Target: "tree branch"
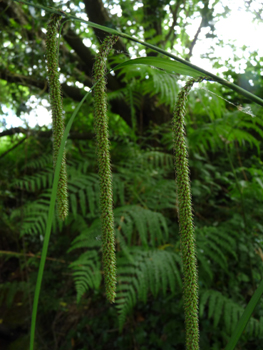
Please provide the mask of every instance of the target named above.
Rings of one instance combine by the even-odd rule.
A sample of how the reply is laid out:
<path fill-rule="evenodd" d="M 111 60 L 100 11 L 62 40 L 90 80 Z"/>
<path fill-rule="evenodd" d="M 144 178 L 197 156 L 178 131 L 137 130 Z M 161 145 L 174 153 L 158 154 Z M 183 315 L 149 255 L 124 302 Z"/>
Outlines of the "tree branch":
<path fill-rule="evenodd" d="M 6 69 L 0 69 L 0 79 L 6 80 L 7 82 L 12 83 L 20 84 L 26 86 L 32 86 L 42 90 L 40 93 L 48 92 L 49 88 L 46 80 L 42 78 L 37 79 L 31 76 L 25 76 L 20 74 L 12 73 Z M 112 112 L 120 115 L 125 121 L 128 125 L 132 125 L 131 121 L 131 117 L 130 108 L 124 100 L 116 99 L 110 100 L 110 103 Z M 84 95 L 83 90 L 76 87 L 67 85 L 67 83 L 62 83 L 61 86 L 62 93 L 66 96 L 72 99 L 77 102 L 81 101 Z M 110 87 L 110 83 L 108 83 L 109 88 L 108 91 L 111 91 Z M 115 85 L 112 90 L 115 91 Z M 110 78 L 107 79 L 111 82 Z M 110 75 L 107 76 L 110 77 Z"/>
<path fill-rule="evenodd" d="M 204 20 L 203 16 L 202 19 L 197 31 L 192 42 L 191 43 L 189 48 L 189 52 L 187 60 L 190 60 L 191 57 L 193 52 L 193 49 L 197 41 L 199 35 L 203 26 Z"/>
<path fill-rule="evenodd" d="M 51 138 L 52 136 L 52 130 L 42 131 L 30 129 L 26 129 L 21 127 L 14 127 L 16 128 L 11 128 L 4 131 L 0 133 L 0 138 L 5 136 L 9 136 L 17 134 L 23 134 L 27 135 L 27 137 L 32 135 L 36 136 L 40 138 Z M 76 132 L 72 132 L 68 135 L 70 139 L 81 140 L 94 139 L 95 134 L 91 133 L 84 132 L 82 133 Z"/>
<path fill-rule="evenodd" d="M 65 40 L 75 52 L 77 55 L 81 60 L 85 66 L 84 70 L 87 75 L 91 77 L 92 75 L 92 68 L 95 58 L 95 56 L 88 47 L 85 46 L 82 39 L 70 28 L 68 28 L 66 32 L 62 35 Z"/>
<path fill-rule="evenodd" d="M 1 159 L 7 154 L 12 151 L 16 148 L 26 140 L 27 136 L 25 137 L 19 141 L 19 142 L 9 149 L 4 152 L 0 155 L 0 159 Z"/>
<path fill-rule="evenodd" d="M 90 21 L 101 25 L 108 26 L 112 23 L 112 20 L 104 6 L 102 0 L 84 0 L 85 8 Z M 127 49 L 121 38 L 120 38 L 114 46 L 115 49 L 120 51 L 122 52 L 127 56 L 129 56 Z M 108 34 L 108 33 L 104 32 L 99 29 L 93 28 L 96 36 L 100 43 L 101 43 Z"/>
<path fill-rule="evenodd" d="M 178 11 L 180 7 L 181 2 L 179 1 L 177 1 L 174 11 L 172 11 L 172 8 L 170 4 L 169 8 L 170 6 L 170 10 L 173 16 L 173 22 L 169 29 L 169 30 L 165 37 L 165 44 L 168 41 L 171 35 L 174 31 L 174 25 L 175 27 L 178 23 L 177 24 L 178 15 Z"/>

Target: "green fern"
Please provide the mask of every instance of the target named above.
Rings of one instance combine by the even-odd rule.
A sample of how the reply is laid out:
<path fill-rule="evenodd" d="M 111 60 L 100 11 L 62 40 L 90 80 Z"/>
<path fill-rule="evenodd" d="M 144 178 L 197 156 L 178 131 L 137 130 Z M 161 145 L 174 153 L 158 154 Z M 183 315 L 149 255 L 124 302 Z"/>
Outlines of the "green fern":
<path fill-rule="evenodd" d="M 101 244 L 101 223 L 99 219 L 94 220 L 92 224 L 88 227 L 87 223 L 83 219 L 79 221 L 79 219 L 75 224 L 75 228 L 77 232 L 81 233 L 72 241 L 70 249 L 67 251 L 69 252 L 75 249 L 82 248 L 87 248 L 93 246 L 100 246 Z M 74 225 L 73 228 L 74 230 Z"/>
<path fill-rule="evenodd" d="M 171 113 L 173 109 L 176 101 L 176 97 L 178 92 L 178 86 L 176 77 L 158 69 L 154 69 L 153 67 L 143 66 L 138 67 L 130 66 L 126 66 L 118 71 L 118 76 L 124 76 L 123 80 L 128 82 L 132 82 L 132 89 L 133 105 L 138 108 L 140 108 L 143 96 L 148 95 L 151 97 L 156 96 L 160 104 L 164 104 L 170 107 Z M 129 95 L 129 88 L 127 88 L 127 92 L 125 94 L 125 90 L 121 90 L 124 92 L 125 100 L 127 104 L 131 105 L 131 99 Z M 115 64 L 120 63 L 118 57 L 114 60 Z"/>
<path fill-rule="evenodd" d="M 79 206 L 83 215 L 86 215 L 88 208 L 89 208 L 90 213 L 94 216 L 98 211 L 100 201 L 99 192 L 99 178 L 97 174 L 91 174 L 87 175 L 76 173 L 72 176 L 69 170 L 69 178 L 68 183 L 70 206 L 72 213 L 76 216 L 78 209 L 78 203 L 79 201 Z"/>
<path fill-rule="evenodd" d="M 41 237 L 43 238 L 47 221 L 48 210 L 49 206 L 49 200 L 43 198 L 32 202 L 25 205 L 21 208 L 12 214 L 12 220 L 16 217 L 23 216 L 23 221 L 20 233 L 21 237 L 26 234 L 43 236 Z"/>
<path fill-rule="evenodd" d="M 156 210 L 160 211 L 167 208 L 174 209 L 176 206 L 176 194 L 174 190 L 174 180 L 163 179 L 159 180 L 160 179 L 154 180 L 153 177 L 151 183 L 146 187 L 145 185 L 145 191 L 142 196 L 142 200 L 144 201 L 148 208 L 152 210 Z"/>
<path fill-rule="evenodd" d="M 67 160 L 67 164 L 70 172 L 72 176 L 74 173 L 75 172 L 81 174 L 87 174 L 89 167 L 93 166 L 94 162 L 94 155 L 93 153 L 85 152 L 85 156 L 81 159 L 79 160 L 75 159 Z"/>
<path fill-rule="evenodd" d="M 200 317 L 202 318 L 205 313 L 205 307 L 207 304 L 208 310 L 208 318 L 213 318 L 214 321 L 213 326 L 216 328 L 221 320 L 226 330 L 229 335 L 233 332 L 238 321 L 245 309 L 232 300 L 228 298 L 218 291 L 210 290 L 206 290 L 202 295 L 200 299 Z M 263 319 L 257 320 L 255 318 L 251 318 L 248 324 L 246 332 L 248 332 L 249 336 L 258 336 L 263 334 Z"/>
<path fill-rule="evenodd" d="M 37 159 L 32 159 L 28 160 L 22 169 L 24 170 L 27 169 L 41 169 L 51 168 L 52 170 L 52 155 L 50 154 L 42 154 L 41 156 L 36 158 Z"/>
<path fill-rule="evenodd" d="M 138 299 L 146 303 L 147 300 L 147 295 L 150 291 L 155 298 L 161 290 L 165 296 L 169 287 L 170 293 L 175 294 L 177 287 L 181 289 L 182 285 L 180 274 L 180 270 L 181 260 L 179 256 L 173 252 L 155 249 L 146 251 L 138 247 L 130 250 L 133 261 L 129 261 L 126 257 L 119 257 L 117 261 L 118 270 L 117 268 L 118 280 L 116 302 L 116 308 L 118 309 L 119 319 L 119 327 L 121 332 L 124 325 L 126 317 L 131 311 Z"/>
<path fill-rule="evenodd" d="M 69 176 L 68 184 L 69 196 L 69 202 L 72 214 L 76 216 L 77 212 L 81 212 L 84 217 L 88 212 L 90 217 L 94 217 L 98 215 L 99 205 L 100 201 L 99 188 L 99 178 L 97 174 L 93 174 L 91 173 L 87 175 L 80 172 L 76 172 L 72 173 L 70 168 L 68 172 Z M 115 190 L 113 194 L 114 203 L 121 202 L 119 203 L 124 204 L 125 199 L 124 187 L 125 187 L 121 177 L 117 174 L 113 174 L 113 185 Z"/>
<path fill-rule="evenodd" d="M 223 118 L 218 118 L 209 123 L 198 123 L 198 127 L 192 128 L 188 128 L 188 135 L 189 143 L 193 149 L 202 149 L 200 151 L 212 149 L 214 152 L 217 148 L 222 147 L 226 144 L 230 147 L 234 145 L 233 141 L 237 141 L 240 146 L 247 144 L 251 147 L 256 147 L 259 153 L 260 141 L 256 137 L 251 134 L 251 130 L 254 130 L 262 139 L 263 135 L 263 124 L 261 118 L 257 117 L 252 118 L 252 117 L 241 112 L 236 111 L 231 113 L 224 113 Z"/>
<path fill-rule="evenodd" d="M 47 190 L 41 194 L 37 200 L 27 203 L 23 206 L 13 211 L 11 217 L 12 220 L 22 220 L 20 234 L 22 236 L 27 234 L 30 235 L 39 235 L 43 239 L 47 222 L 48 211 L 50 202 L 51 190 Z M 53 224 L 53 231 L 56 231 L 58 226 L 60 231 L 62 230 L 63 224 L 58 218 L 59 217 L 54 217 Z"/>
<path fill-rule="evenodd" d="M 213 275 L 210 263 L 213 262 L 217 263 L 223 270 L 227 272 L 228 265 L 228 261 L 227 257 L 232 256 L 237 261 L 236 246 L 236 240 L 233 236 L 237 235 L 224 230 L 213 227 L 203 227 L 200 229 L 196 229 L 196 241 L 198 257 L 202 267 L 212 279 Z"/>
<path fill-rule="evenodd" d="M 111 100 L 118 99 L 123 99 L 124 97 L 124 93 L 125 95 L 126 89 L 124 88 L 114 91 L 110 92 L 107 93 L 107 101 L 110 102 Z"/>
<path fill-rule="evenodd" d="M 130 246 L 132 242 L 134 230 L 145 248 L 148 247 L 149 243 L 153 246 L 164 243 L 168 238 L 168 229 L 166 221 L 162 214 L 134 205 L 126 206 L 120 207 L 114 210 L 114 214 L 116 219 L 115 222 L 119 224 L 119 228 L 128 242 L 126 243 Z M 122 216 L 124 220 L 120 220 Z"/>
<path fill-rule="evenodd" d="M 156 150 L 149 150 L 142 152 L 140 152 L 140 157 L 136 157 L 136 162 L 145 168 L 151 169 L 157 171 L 157 168 L 159 171 L 162 170 L 170 171 L 173 167 L 174 162 L 173 157 L 171 154 L 166 153 Z"/>
<path fill-rule="evenodd" d="M 178 85 L 176 77 L 167 73 L 157 69 L 152 69 L 151 77 L 143 82 L 142 89 L 144 95 L 148 93 L 151 97 L 157 95 L 160 104 L 164 104 L 171 107 L 170 108 L 171 113 L 176 103 L 176 99 L 178 92 Z"/>
<path fill-rule="evenodd" d="M 48 157 L 43 157 L 43 162 L 41 157 L 39 162 L 36 160 L 29 166 L 37 170 L 34 174 L 25 176 L 13 182 L 13 186 L 21 189 L 25 189 L 29 192 L 36 192 L 46 190 L 39 195 L 38 199 L 23 206 L 23 208 L 17 209 L 12 213 L 12 218 L 18 218 L 23 216 L 23 222 L 21 230 L 21 234 L 34 234 L 43 235 L 47 220 L 47 216 L 50 197 L 50 189 L 52 185 L 53 177 L 52 164 L 48 170 L 41 169 L 41 165 L 46 165 L 45 161 L 48 161 Z M 84 216 L 88 215 L 89 218 L 96 218 L 99 214 L 99 204 L 100 200 L 99 191 L 99 178 L 97 174 L 90 173 L 86 174 L 90 161 L 88 160 L 83 160 L 78 162 L 74 161 L 68 168 L 68 180 L 69 206 L 73 215 L 76 220 L 80 213 Z M 125 198 L 124 187 L 125 189 L 124 180 L 117 174 L 112 176 L 115 189 L 114 198 L 115 203 L 124 204 Z M 55 229 L 58 219 L 54 219 L 53 229 Z M 36 169 L 38 165 L 40 169 Z"/>
<path fill-rule="evenodd" d="M 162 214 L 151 211 L 138 206 L 123 206 L 114 210 L 115 222 L 115 231 L 119 231 L 121 235 L 125 240 L 122 240 L 123 244 L 130 246 L 132 242 L 133 234 L 136 234 L 137 239 L 138 237 L 146 248 L 150 242 L 154 246 L 164 243 L 168 237 L 168 230 L 166 221 Z M 99 220 L 95 219 L 89 228 L 86 224 L 79 226 L 81 227 L 80 234 L 73 241 L 69 251 L 82 247 L 89 247 L 92 241 L 101 239 L 101 226 Z"/>
<path fill-rule="evenodd" d="M 102 278 L 101 271 L 101 263 L 99 257 L 98 250 L 91 249 L 80 255 L 78 259 L 68 266 L 73 270 L 73 276 L 76 288 L 77 294 L 77 302 L 79 302 L 84 293 L 90 289 L 94 290 L 98 290 L 100 286 Z"/>
<path fill-rule="evenodd" d="M 0 304 L 2 305 L 6 305 L 7 307 L 11 307 L 13 303 L 15 297 L 18 292 L 22 292 L 24 296 L 24 300 L 26 296 L 24 295 L 25 291 L 29 291 L 30 286 L 29 286 L 27 282 L 23 281 L 15 281 L 13 282 L 6 282 L 2 284 L 0 284 Z"/>
<path fill-rule="evenodd" d="M 124 206 L 114 210 L 116 236 L 119 243 L 121 243 L 122 251 L 124 255 L 126 263 L 132 262 L 132 270 L 135 265 L 134 258 L 135 250 L 131 251 L 128 247 L 131 243 L 132 239 L 137 236 L 141 241 L 144 247 L 147 248 L 149 243 L 154 246 L 164 242 L 168 237 L 168 230 L 165 219 L 161 214 L 136 206 Z M 88 228 L 84 220 L 75 227 L 80 229 L 80 235 L 77 236 L 72 243 L 69 252 L 75 249 L 82 248 L 100 247 L 101 243 L 101 224 L 98 218 Z M 88 262 L 84 263 L 77 259 L 71 266 L 75 266 L 78 273 L 74 274 L 77 291 L 77 299 L 80 300 L 81 296 L 92 286 L 92 275 L 97 276 L 93 264 L 90 268 L 93 273 L 78 270 L 76 266 L 83 265 L 88 265 Z M 174 259 L 181 260 L 176 256 L 171 256 L 167 252 L 163 251 L 152 252 L 154 261 L 156 261 L 152 263 L 155 270 L 155 279 L 163 279 L 163 286 L 172 285 L 173 281 L 171 277 L 158 272 L 161 267 L 154 264 L 161 264 L 159 256 L 163 258 L 167 255 L 168 260 L 167 264 L 173 264 Z M 149 280 L 151 292 L 156 295 L 155 283 L 151 276 L 145 275 Z M 141 257 L 148 252 L 140 251 Z M 176 269 L 177 278 L 181 278 Z M 98 256 L 98 250 L 96 250 L 96 256 Z M 90 254 L 88 250 L 87 256 Z M 125 310 L 122 314 L 125 315 Z M 85 283 L 86 276 L 87 278 Z"/>
<path fill-rule="evenodd" d="M 53 174 L 52 169 L 47 169 L 34 174 L 35 175 L 27 175 L 20 179 L 16 179 L 13 183 L 12 186 L 19 187 L 17 188 L 25 189 L 29 192 L 34 192 L 38 191 L 42 189 L 51 188 L 53 179 Z"/>
<path fill-rule="evenodd" d="M 80 233 L 73 241 L 69 250 L 67 251 L 70 252 L 75 249 L 84 248 L 89 249 L 84 253 L 79 256 L 77 260 L 76 260 L 68 266 L 73 270 L 73 275 L 76 289 L 77 293 L 77 302 L 79 302 L 82 296 L 90 289 L 98 289 L 101 283 L 102 278 L 101 271 L 101 260 L 99 252 L 102 244 L 101 239 L 101 223 L 100 219 L 94 220 L 91 226 L 89 228 L 86 222 L 82 216 L 78 216 L 74 221 L 72 225 L 72 230 Z"/>
<path fill-rule="evenodd" d="M 153 209 L 170 208 L 175 202 L 175 195 L 174 190 L 171 191 L 173 182 L 169 180 L 164 180 L 163 176 L 168 175 L 171 171 L 173 164 L 172 156 L 163 152 L 157 151 L 142 151 L 134 150 L 134 153 L 129 154 L 129 159 L 122 163 L 116 166 L 116 169 L 119 174 L 118 177 L 120 179 L 119 183 L 125 186 L 125 198 L 129 199 L 134 198 L 133 203 L 139 203 L 146 208 Z M 159 184 L 164 192 L 160 193 L 157 187 Z M 159 207 L 154 206 L 154 200 L 161 205 Z M 156 189 L 155 193 L 151 193 L 153 189 Z M 160 198 L 156 198 L 159 194 Z"/>
<path fill-rule="evenodd" d="M 142 96 L 142 91 L 140 91 L 137 87 L 137 85 L 134 85 L 132 82 L 129 86 L 129 89 L 126 88 L 123 94 L 125 102 L 130 106 L 132 113 L 130 114 L 134 113 L 135 108 L 140 109 L 141 107 L 143 95 Z"/>

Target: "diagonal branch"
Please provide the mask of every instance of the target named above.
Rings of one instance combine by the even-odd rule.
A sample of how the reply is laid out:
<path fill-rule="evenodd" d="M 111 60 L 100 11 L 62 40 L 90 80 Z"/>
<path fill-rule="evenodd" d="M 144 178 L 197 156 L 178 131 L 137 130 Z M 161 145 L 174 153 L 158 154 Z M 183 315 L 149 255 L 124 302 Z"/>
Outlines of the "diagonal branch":
<path fill-rule="evenodd" d="M 85 65 L 85 69 L 84 70 L 87 75 L 91 77 L 92 75 L 92 68 L 95 58 L 95 56 L 88 47 L 85 46 L 82 39 L 70 28 L 68 28 L 66 32 L 62 35 L 65 40 L 75 52 L 84 64 Z"/>
<path fill-rule="evenodd" d="M 20 84 L 24 86 L 29 86 L 34 87 L 41 90 L 40 94 L 49 92 L 49 88 L 46 80 L 41 77 L 37 78 L 31 76 L 27 76 L 19 74 L 13 73 L 4 68 L 0 69 L 0 79 L 3 79 L 9 83 L 13 83 Z M 124 100 L 116 98 L 110 101 L 111 109 L 112 112 L 120 115 L 126 123 L 130 126 L 132 125 L 131 121 L 131 117 L 130 108 Z M 76 87 L 67 85 L 67 83 L 62 83 L 61 85 L 62 93 L 66 96 L 72 99 L 77 102 L 81 101 L 83 97 L 83 90 Z M 109 80 L 108 86 L 110 86 L 110 78 Z M 110 91 L 114 91 L 114 89 Z"/>
<path fill-rule="evenodd" d="M 27 138 L 27 136 L 26 136 L 13 146 L 9 149 L 4 152 L 0 155 L 0 159 L 1 159 L 10 152 L 12 151 L 25 141 Z"/>
<path fill-rule="evenodd" d="M 192 42 L 191 43 L 189 48 L 189 52 L 187 60 L 189 60 L 191 58 L 193 51 L 193 49 L 197 41 L 199 35 L 203 26 L 204 20 L 203 16 L 202 19 L 197 31 Z"/>
<path fill-rule="evenodd" d="M 180 7 L 181 3 L 180 1 L 177 1 L 174 11 L 172 9 L 171 5 L 169 6 L 173 17 L 173 22 L 169 29 L 169 30 L 165 37 L 165 43 L 169 40 L 171 35 L 174 31 L 174 27 L 179 24 L 177 23 L 178 15 L 178 11 Z"/>
<path fill-rule="evenodd" d="M 36 136 L 40 138 L 51 138 L 52 136 L 52 130 L 43 131 L 31 129 L 27 129 L 22 127 L 14 127 L 0 132 L 0 138 L 5 136 L 9 136 L 17 134 L 22 134 L 27 135 L 27 137 L 31 136 L 32 135 Z M 81 133 L 77 132 L 72 132 L 68 135 L 70 139 L 81 140 L 94 139 L 95 134 L 86 132 Z"/>
<path fill-rule="evenodd" d="M 112 20 L 104 6 L 102 0 L 84 0 L 85 8 L 90 21 L 94 22 L 101 25 L 108 26 L 112 23 Z M 126 53 L 128 52 L 126 47 L 121 38 L 120 37 L 118 41 L 114 46 L 114 48 L 119 51 L 125 53 L 123 54 L 130 56 Z M 107 32 L 104 32 L 94 27 L 94 31 L 96 36 L 100 43 L 101 42 L 102 42 L 108 34 Z"/>

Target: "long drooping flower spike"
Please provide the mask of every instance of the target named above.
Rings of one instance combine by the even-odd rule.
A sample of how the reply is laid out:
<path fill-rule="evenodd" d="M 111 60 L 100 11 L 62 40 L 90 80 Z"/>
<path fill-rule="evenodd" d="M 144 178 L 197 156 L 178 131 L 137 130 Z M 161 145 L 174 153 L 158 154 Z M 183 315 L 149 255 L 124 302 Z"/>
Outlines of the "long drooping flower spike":
<path fill-rule="evenodd" d="M 199 77 L 188 80 L 186 84 L 179 93 L 173 119 L 174 142 L 175 162 L 176 179 L 178 202 L 178 209 L 179 225 L 181 244 L 181 249 L 183 264 L 183 274 L 184 278 L 183 293 L 185 315 L 186 337 L 186 350 L 199 350 L 198 301 L 198 275 L 196 253 L 194 230 L 192 208 L 192 203 L 189 173 L 188 157 L 185 139 L 184 117 L 185 113 L 185 108 L 187 97 L 194 83 L 203 81 L 206 77 Z"/>
<path fill-rule="evenodd" d="M 55 167 L 60 146 L 64 131 L 64 123 L 62 115 L 63 112 L 62 105 L 61 86 L 59 81 L 58 60 L 58 53 L 57 30 L 61 16 L 54 14 L 49 21 L 46 39 L 47 61 L 49 85 L 52 114 L 53 142 L 53 166 Z M 62 161 L 59 180 L 57 196 L 58 213 L 60 218 L 63 220 L 68 216 L 68 200 L 67 183 L 66 160 L 66 154 L 64 150 Z"/>
<path fill-rule="evenodd" d="M 103 257 L 104 275 L 107 299 L 111 302 L 114 302 L 116 294 L 116 267 L 115 244 L 114 226 L 112 188 L 112 178 L 109 149 L 108 124 L 107 108 L 106 85 L 106 79 L 105 75 L 106 69 L 106 59 L 112 47 L 118 39 L 117 35 L 110 37 L 106 37 L 101 46 L 97 55 L 93 68 L 94 74 L 94 78 L 97 83 L 94 89 L 94 94 L 95 126 L 97 145 L 97 153 L 99 170 L 100 186 L 100 198 L 102 229 L 102 243 Z"/>

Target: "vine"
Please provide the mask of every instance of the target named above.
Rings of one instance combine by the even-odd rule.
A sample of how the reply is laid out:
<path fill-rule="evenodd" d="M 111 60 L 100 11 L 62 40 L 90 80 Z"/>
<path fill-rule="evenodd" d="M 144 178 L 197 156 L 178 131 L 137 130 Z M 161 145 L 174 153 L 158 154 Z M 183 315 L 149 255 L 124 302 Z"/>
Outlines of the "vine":
<path fill-rule="evenodd" d="M 62 115 L 63 112 L 62 105 L 61 88 L 59 80 L 58 63 L 57 29 L 61 16 L 53 13 L 49 22 L 48 27 L 46 40 L 47 58 L 48 77 L 49 81 L 50 97 L 52 113 L 53 141 L 53 165 L 55 169 L 59 150 L 64 131 L 64 123 Z M 63 220 L 68 216 L 68 203 L 67 182 L 66 159 L 66 153 L 64 149 L 62 160 L 59 178 L 57 197 L 58 213 L 60 218 Z"/>
<path fill-rule="evenodd" d="M 112 47 L 118 39 L 117 35 L 116 36 L 106 37 L 100 48 L 93 67 L 94 73 L 94 78 L 97 83 L 94 89 L 94 103 L 95 125 L 97 145 L 97 153 L 99 169 L 100 187 L 100 198 L 102 229 L 102 244 L 103 256 L 104 274 L 107 299 L 111 302 L 115 302 L 116 290 L 116 266 L 115 245 L 114 228 L 112 188 L 112 177 L 110 161 L 109 146 L 108 123 L 107 109 L 106 84 L 105 74 L 106 68 L 106 59 Z"/>

